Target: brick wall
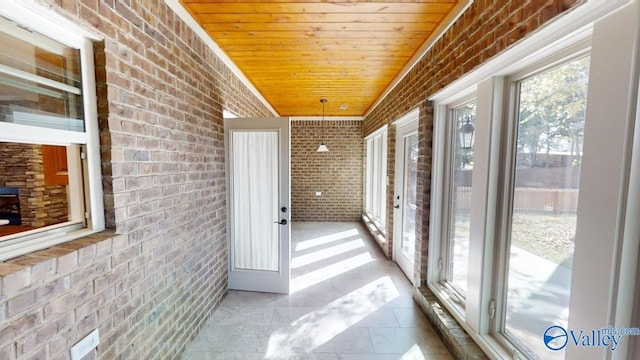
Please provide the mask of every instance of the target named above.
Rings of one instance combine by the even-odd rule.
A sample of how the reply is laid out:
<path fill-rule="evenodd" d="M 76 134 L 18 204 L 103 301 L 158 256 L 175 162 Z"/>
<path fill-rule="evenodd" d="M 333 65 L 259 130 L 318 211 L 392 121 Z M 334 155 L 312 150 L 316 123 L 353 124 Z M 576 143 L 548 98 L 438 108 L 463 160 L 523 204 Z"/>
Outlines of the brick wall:
<path fill-rule="evenodd" d="M 433 120 L 433 106 L 424 102 L 438 91 L 505 50 L 553 19 L 583 2 L 578 0 L 515 1 L 500 0 L 476 0 L 420 60 L 380 104 L 364 119 L 363 132 L 365 136 L 384 125 L 389 124 L 419 106 L 420 148 L 419 179 L 416 252 L 422 256 L 416 262 L 416 278 L 420 283 L 424 281 L 428 242 L 431 151 Z M 388 217 L 392 217 L 391 210 Z"/>
<path fill-rule="evenodd" d="M 363 172 L 362 167 L 364 150 L 361 121 L 326 121 L 292 121 L 291 132 L 291 178 L 292 188 L 291 213 L 293 221 L 357 221 L 362 214 L 363 184 Z M 330 151 L 326 153 L 315 152 L 321 142 L 321 136 L 324 131 L 324 141 Z M 315 192 L 321 192 L 322 196 L 316 196 Z"/>
<path fill-rule="evenodd" d="M 109 0 L 105 1 L 87 0 L 76 1 L 40 0 L 55 11 L 104 36 L 104 40 L 95 46 L 98 104 L 106 217 L 111 232 L 78 240 L 1 263 L 2 290 L 0 297 L 0 359 L 31 358 L 68 359 L 68 348 L 97 327 L 100 332 L 97 359 L 176 359 L 226 293 L 227 279 L 225 184 L 222 110 L 226 108 L 243 117 L 266 117 L 272 115 L 183 22 L 160 0 L 131 1 Z"/>

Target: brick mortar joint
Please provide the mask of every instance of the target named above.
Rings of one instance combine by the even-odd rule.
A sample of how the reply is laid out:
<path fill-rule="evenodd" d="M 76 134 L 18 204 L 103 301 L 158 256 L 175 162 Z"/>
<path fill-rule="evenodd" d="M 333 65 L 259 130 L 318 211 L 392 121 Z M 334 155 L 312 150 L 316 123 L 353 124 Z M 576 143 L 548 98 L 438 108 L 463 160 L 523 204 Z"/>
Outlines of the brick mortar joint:
<path fill-rule="evenodd" d="M 96 245 L 105 241 L 109 241 L 118 236 L 113 230 L 106 230 L 101 232 L 89 235 L 43 249 L 39 250 L 11 259 L 0 262 L 0 267 L 4 268 L 0 276 L 0 280 L 10 276 L 15 273 L 29 269 L 30 270 L 37 266 L 53 259 L 58 259 L 73 253 L 79 254 L 83 249 Z M 52 276 L 58 275 L 57 268 L 56 271 Z M 27 260 L 29 264 L 24 264 Z"/>

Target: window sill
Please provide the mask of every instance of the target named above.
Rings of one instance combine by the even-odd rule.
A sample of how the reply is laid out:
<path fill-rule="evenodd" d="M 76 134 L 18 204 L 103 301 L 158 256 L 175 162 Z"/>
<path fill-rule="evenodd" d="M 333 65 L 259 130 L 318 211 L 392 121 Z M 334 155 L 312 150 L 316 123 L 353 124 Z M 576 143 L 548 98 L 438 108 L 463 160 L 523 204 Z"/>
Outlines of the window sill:
<path fill-rule="evenodd" d="M 473 359 L 484 360 L 489 358 L 459 324 L 456 320 L 427 287 L 423 286 L 419 288 L 414 287 L 413 297 L 424 313 L 436 331 L 455 359 Z"/>
<path fill-rule="evenodd" d="M 386 235 L 386 231 L 380 228 L 378 224 L 370 218 L 367 214 L 362 214 L 362 220 L 366 227 L 377 242 L 382 245 L 387 243 Z"/>
<path fill-rule="evenodd" d="M 12 259 L 0 262 L 0 278 L 2 282 L 3 296 L 8 297 L 28 287 L 32 284 L 41 282 L 59 275 L 72 272 L 80 265 L 92 262 L 96 259 L 111 255 L 113 238 L 119 236 L 112 231 L 104 231 L 96 233 L 30 253 L 16 257 Z"/>

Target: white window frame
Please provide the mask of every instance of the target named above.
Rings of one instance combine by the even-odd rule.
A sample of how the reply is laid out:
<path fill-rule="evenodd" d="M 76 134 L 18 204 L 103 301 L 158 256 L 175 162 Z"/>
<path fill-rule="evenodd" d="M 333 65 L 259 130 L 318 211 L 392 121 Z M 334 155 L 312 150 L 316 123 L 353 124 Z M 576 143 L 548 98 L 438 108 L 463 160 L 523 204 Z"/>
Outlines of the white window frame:
<path fill-rule="evenodd" d="M 595 329 L 611 325 L 615 327 L 631 327 L 633 304 L 639 244 L 640 227 L 636 221 L 640 206 L 625 195 L 640 193 L 640 185 L 629 180 L 635 178 L 631 169 L 640 167 L 639 141 L 632 142 L 638 102 L 638 64 L 634 61 L 640 52 L 636 41 L 639 27 L 637 2 L 615 1 L 589 1 L 528 37 L 512 48 L 431 97 L 435 104 L 433 164 L 431 197 L 429 257 L 427 265 L 427 285 L 467 332 L 491 359 L 527 358 L 500 335 L 502 319 L 498 316 L 504 308 L 497 294 L 504 293 L 505 281 L 504 267 L 505 241 L 497 240 L 503 232 L 504 217 L 496 210 L 504 206 L 505 197 L 501 184 L 507 163 L 501 151 L 508 129 L 504 127 L 511 103 L 505 103 L 505 93 L 509 92 L 509 81 L 522 76 L 537 65 L 536 72 L 591 45 L 591 64 L 587 110 L 587 124 L 581 182 L 578 228 L 574 262 L 572 271 L 571 308 L 568 328 L 573 329 Z M 442 140 L 446 135 L 447 108 L 465 96 L 475 96 L 477 100 L 469 270 L 469 286 L 464 314 L 439 284 L 438 264 L 442 235 L 442 225 L 446 219 L 441 210 L 447 199 L 443 191 L 446 162 L 446 147 Z M 623 349 L 613 352 L 606 348 L 596 350 L 577 347 L 566 347 L 566 359 L 600 358 L 625 359 L 628 353 Z M 618 140 L 616 144 L 604 146 L 603 134 Z M 601 119 L 615 119 L 614 124 L 608 124 Z M 597 296 L 593 296 L 594 288 L 599 289 Z"/>
<path fill-rule="evenodd" d="M 434 147 L 434 158 L 439 160 L 435 165 L 433 173 L 441 174 L 431 186 L 439 190 L 432 196 L 437 196 L 436 203 L 440 205 L 436 211 L 438 219 L 433 231 L 434 238 L 439 239 L 432 247 L 438 251 L 439 257 L 434 263 L 435 267 L 431 271 L 432 276 L 428 281 L 437 291 L 452 300 L 452 309 L 460 320 L 464 318 L 466 298 L 447 282 L 447 270 L 449 266 L 449 251 L 451 239 L 451 204 L 452 180 L 454 169 L 453 158 L 455 149 L 459 140 L 456 136 L 457 122 L 453 117 L 455 109 L 477 101 L 471 88 L 464 92 L 440 107 L 438 112 L 439 118 L 434 129 L 434 138 L 443 139 L 442 146 Z"/>
<path fill-rule="evenodd" d="M 586 39 L 556 54 L 503 79 L 505 105 L 502 112 L 502 146 L 504 159 L 501 164 L 503 170 L 499 172 L 503 175 L 498 194 L 497 218 L 497 224 L 494 230 L 499 247 L 494 260 L 500 270 L 494 276 L 494 294 L 492 298 L 495 302 L 496 312 L 493 337 L 505 348 L 520 353 L 525 351 L 519 345 L 512 343 L 508 336 L 504 333 L 506 325 L 506 304 L 508 293 L 508 278 L 511 226 L 513 211 L 512 207 L 515 188 L 516 156 L 516 148 L 518 125 L 519 85 L 522 81 L 590 55 L 590 39 Z"/>
<path fill-rule="evenodd" d="M 387 155 L 388 137 L 387 124 L 365 138 L 366 163 L 365 180 L 365 214 L 375 225 L 382 233 L 386 234 L 386 212 L 387 190 Z"/>
<path fill-rule="evenodd" d="M 73 219 L 73 223 L 84 222 L 84 227 L 57 225 L 29 231 L 6 237 L 0 242 L 0 261 L 8 259 L 105 230 L 105 224 L 97 109 L 97 101 L 95 89 L 95 71 L 92 41 L 101 40 L 98 36 L 89 32 L 53 11 L 34 3 L 4 0 L 0 2 L 0 15 L 35 32 L 48 37 L 66 46 L 80 50 L 82 93 L 85 131 L 81 132 L 44 128 L 11 123 L 0 122 L 0 141 L 11 142 L 68 146 L 69 159 L 81 159 L 77 151 L 82 151 L 83 163 L 81 167 L 80 161 L 69 161 L 70 173 L 80 174 L 77 181 L 70 176 L 70 193 Z M 78 210 L 83 208 L 85 213 L 78 214 Z"/>

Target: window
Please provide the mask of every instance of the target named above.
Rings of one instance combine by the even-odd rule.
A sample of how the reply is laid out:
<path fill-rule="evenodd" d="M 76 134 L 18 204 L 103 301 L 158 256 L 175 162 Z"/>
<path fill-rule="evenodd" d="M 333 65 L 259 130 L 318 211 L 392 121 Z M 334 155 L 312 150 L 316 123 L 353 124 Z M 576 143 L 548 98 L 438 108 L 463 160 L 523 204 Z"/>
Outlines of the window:
<path fill-rule="evenodd" d="M 526 74 L 488 80 L 491 86 L 478 85 L 473 92 L 476 97 L 469 101 L 469 94 L 442 107 L 444 123 L 435 135 L 443 139 L 443 162 L 440 188 L 443 194 L 439 201 L 443 215 L 436 223 L 439 242 L 438 276 L 431 277 L 432 288 L 449 302 L 450 308 L 462 322 L 478 316 L 479 303 L 491 295 L 489 305 L 493 322 L 491 334 L 504 349 L 513 349 L 530 359 L 565 358 L 562 351 L 549 354 L 540 337 L 550 325 L 567 327 L 570 306 L 571 268 L 576 227 L 579 182 L 582 157 L 589 70 L 589 59 L 584 48 L 561 57 L 559 61 L 544 61 L 523 70 Z M 495 101 L 502 94 L 512 110 L 494 113 L 498 126 L 491 126 L 486 109 L 481 109 L 478 104 Z M 495 192 L 478 192 L 475 182 L 477 171 L 499 183 Z M 481 290 L 479 284 L 484 278 L 493 290 Z M 477 153 L 478 140 L 486 152 Z M 504 249 L 493 252 L 486 249 Z M 503 90 L 485 91 L 490 88 Z"/>
<path fill-rule="evenodd" d="M 513 144 L 511 167 L 514 171 L 508 194 L 509 206 L 505 210 L 509 217 L 503 222 L 509 225 L 505 242 L 509 243 L 506 264 L 508 269 L 504 320 L 504 334 L 523 351 L 533 357 L 564 359 L 564 352 L 560 350 L 549 355 L 544 343 L 539 341 L 540 335 L 552 324 L 566 328 L 568 323 L 571 276 L 576 225 L 580 174 L 585 123 L 585 116 L 590 57 L 586 56 L 512 83 L 514 89 L 515 111 Z"/>
<path fill-rule="evenodd" d="M 584 132 L 589 70 L 588 56 L 515 82 L 517 130 L 514 138 L 515 148 L 514 162 L 511 166 L 514 172 L 509 188 L 510 201 L 507 240 L 509 244 L 505 323 L 505 334 L 525 352 L 544 358 L 552 358 L 546 353 L 545 345 L 538 340 L 550 323 L 567 328 L 571 282 L 571 270 L 573 259 Z M 564 351 L 556 351 L 552 356 L 559 359 L 564 358 Z M 542 317 L 547 321 L 536 321 Z"/>
<path fill-rule="evenodd" d="M 634 37 L 622 35 L 635 32 L 639 20 L 633 14 L 639 4 L 626 5 L 629 11 L 613 11 L 616 4 L 588 4 L 488 63 L 434 96 L 434 136 L 427 285 L 462 326 L 492 358 L 523 359 L 606 358 L 612 347 L 588 347 L 562 335 L 586 333 L 609 327 L 622 328 L 633 327 L 631 312 L 636 280 L 628 271 L 638 269 L 637 231 L 637 213 L 630 210 L 639 186 L 630 163 L 640 161 L 633 151 L 637 151 L 637 120 L 637 67 Z M 461 130 L 468 123 L 474 127 L 473 144 L 467 149 L 459 144 Z M 634 356 L 619 347 L 614 357 Z M 582 24 L 572 30 L 562 30 L 577 21 Z M 625 39 L 623 44 L 611 43 L 611 37 Z"/>
<path fill-rule="evenodd" d="M 386 126 L 372 134 L 365 139 L 366 145 L 365 206 L 367 216 L 373 221 L 380 230 L 386 231 L 386 198 L 387 176 L 386 166 L 387 164 L 387 130 Z"/>
<path fill-rule="evenodd" d="M 95 81 L 92 74 L 92 47 L 88 40 L 79 36 L 63 37 L 64 32 L 46 20 L 36 21 L 40 17 L 18 7 L 12 10 L 11 6 L 0 13 L 0 41 L 6 49 L 0 56 L 0 261 L 104 229 L 104 221 L 101 186 L 95 96 Z M 36 32 L 23 19 L 34 21 L 47 35 Z"/>
<path fill-rule="evenodd" d="M 445 241 L 442 247 L 441 260 L 443 264 L 440 276 L 443 287 L 447 290 L 459 305 L 463 305 L 467 287 L 471 208 L 472 180 L 474 159 L 473 152 L 475 129 L 476 105 L 474 101 L 455 106 L 448 111 L 448 134 L 447 138 L 448 160 L 447 192 L 449 201 L 443 210 L 447 215 Z"/>

